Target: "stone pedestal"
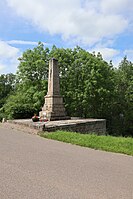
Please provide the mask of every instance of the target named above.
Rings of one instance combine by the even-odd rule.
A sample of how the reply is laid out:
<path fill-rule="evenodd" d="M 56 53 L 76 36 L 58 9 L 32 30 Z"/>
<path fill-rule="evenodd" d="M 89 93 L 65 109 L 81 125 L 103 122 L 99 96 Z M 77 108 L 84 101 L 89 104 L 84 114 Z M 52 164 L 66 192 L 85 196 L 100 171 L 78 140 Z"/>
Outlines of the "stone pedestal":
<path fill-rule="evenodd" d="M 49 65 L 49 70 L 48 87 L 48 92 L 46 96 L 45 97 L 45 103 L 43 107 L 41 112 L 39 114 L 40 117 L 46 117 L 49 121 L 56 120 L 62 120 L 69 119 L 69 118 L 66 114 L 63 102 L 63 98 L 60 95 L 59 75 L 58 62 L 58 61 L 54 58 L 50 60 Z"/>

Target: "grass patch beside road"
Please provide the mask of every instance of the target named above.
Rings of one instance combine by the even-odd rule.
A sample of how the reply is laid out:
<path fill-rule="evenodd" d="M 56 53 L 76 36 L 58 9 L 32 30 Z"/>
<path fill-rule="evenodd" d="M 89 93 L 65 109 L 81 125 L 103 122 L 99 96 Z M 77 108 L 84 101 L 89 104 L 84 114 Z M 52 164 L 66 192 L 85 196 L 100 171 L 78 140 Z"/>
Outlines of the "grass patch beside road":
<path fill-rule="evenodd" d="M 60 131 L 56 131 L 58 132 L 48 133 L 42 133 L 41 136 L 45 138 L 52 139 L 60 141 L 77 145 L 91 148 L 96 149 L 112 152 L 121 153 L 133 156 L 133 138 L 114 137 L 112 136 L 99 136 L 92 134 L 81 134 L 72 132 Z"/>

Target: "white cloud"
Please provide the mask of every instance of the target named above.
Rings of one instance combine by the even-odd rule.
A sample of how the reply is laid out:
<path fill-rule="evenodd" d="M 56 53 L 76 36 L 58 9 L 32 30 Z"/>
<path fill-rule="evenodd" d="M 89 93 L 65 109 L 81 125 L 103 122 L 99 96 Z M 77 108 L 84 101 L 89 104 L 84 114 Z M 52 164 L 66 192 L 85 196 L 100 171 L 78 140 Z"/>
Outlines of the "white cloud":
<path fill-rule="evenodd" d="M 4 73 L 15 72 L 18 65 L 18 57 L 20 56 L 21 52 L 20 53 L 19 49 L 16 48 L 9 45 L 5 42 L 4 41 L 0 41 L 0 73 Z"/>
<path fill-rule="evenodd" d="M 99 52 L 100 51 L 106 61 L 113 60 L 113 63 L 118 64 L 123 56 L 123 52 L 113 48 L 113 46 L 117 37 L 128 30 L 131 30 L 133 26 L 133 0 L 24 0 L 20 1 L 16 0 L 5 0 L 7 3 L 9 12 L 13 11 L 13 16 L 17 15 L 24 18 L 26 21 L 36 27 L 36 30 L 49 33 L 53 36 L 58 34 L 59 35 L 72 46 L 76 44 L 85 46 L 93 51 Z M 13 67 L 18 65 L 17 57 L 19 57 L 20 52 L 18 48 L 13 47 L 12 45 L 37 45 L 37 42 L 32 41 L 14 40 L 4 42 L 0 41 L 0 69 L 5 68 Z M 133 60 L 132 51 L 130 50 L 124 52 L 127 56 Z M 44 45 L 48 45 L 46 42 Z"/>
<path fill-rule="evenodd" d="M 108 46 L 112 46 L 112 45 L 114 41 L 113 40 L 109 41 L 105 44 L 104 45 L 100 43 L 95 46 L 95 47 L 87 50 L 90 52 L 95 52 L 96 56 L 99 51 L 102 55 L 103 59 L 107 61 L 108 63 L 112 60 L 113 65 L 114 67 L 118 67 L 118 66 L 121 61 L 123 57 L 123 53 L 119 50 L 112 47 L 108 47 Z"/>
<path fill-rule="evenodd" d="M 128 57 L 126 58 L 131 61 L 133 61 L 133 49 L 129 49 L 124 51 L 124 55 Z"/>
<path fill-rule="evenodd" d="M 118 13 L 122 14 L 120 13 L 129 14 L 127 13 L 133 10 L 133 1 L 131 0 L 101 0 L 101 8 L 104 13 L 109 13 L 107 12 L 112 13 Z"/>
<path fill-rule="evenodd" d="M 0 41 L 0 58 L 4 59 L 5 58 L 11 59 L 11 58 L 15 56 L 19 53 L 19 49 L 16 48 L 9 45 L 5 42 L 4 41 Z"/>
<path fill-rule="evenodd" d="M 37 46 L 38 44 L 38 42 L 30 41 L 16 40 L 9 40 L 11 41 L 6 41 L 6 43 L 11 44 L 25 45 L 33 45 Z M 47 43 L 41 42 L 45 45 L 50 45 Z"/>
<path fill-rule="evenodd" d="M 99 52 L 102 54 L 103 59 L 107 60 L 105 61 L 110 61 L 111 60 L 115 57 L 119 55 L 121 53 L 117 50 L 112 48 L 104 47 L 95 47 L 97 48 L 93 48 L 91 51 L 91 52 L 95 51 L 97 55 L 98 51 Z"/>
<path fill-rule="evenodd" d="M 72 39 L 86 45 L 92 45 L 100 41 L 105 38 L 108 39 L 112 38 L 126 30 L 126 29 L 130 22 L 122 13 L 127 10 L 127 5 L 129 8 L 129 2 L 133 4 L 131 0 L 100 0 L 102 1 L 94 0 L 48 0 L 50 1 L 44 0 L 25 0 L 21 1 L 15 0 L 7 0 L 9 6 L 13 8 L 19 16 L 23 17 L 37 27 L 39 30 L 50 33 L 52 35 L 56 34 L 60 34 L 63 39 L 67 39 L 71 41 Z M 119 13 L 115 12 L 119 9 Z"/>
<path fill-rule="evenodd" d="M 37 45 L 39 43 L 37 42 L 29 41 L 15 40 L 10 40 L 12 41 L 7 41 L 8 44 L 13 44 L 26 45 Z"/>
<path fill-rule="evenodd" d="M 3 70 L 6 66 L 4 64 L 0 63 L 0 72 L 3 71 Z"/>

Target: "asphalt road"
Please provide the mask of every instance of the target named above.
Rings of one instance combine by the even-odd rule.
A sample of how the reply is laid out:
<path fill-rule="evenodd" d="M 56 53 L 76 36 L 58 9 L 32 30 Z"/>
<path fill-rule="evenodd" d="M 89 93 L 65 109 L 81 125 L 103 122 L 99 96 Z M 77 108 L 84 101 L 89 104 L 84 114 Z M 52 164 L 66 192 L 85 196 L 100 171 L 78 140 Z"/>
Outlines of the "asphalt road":
<path fill-rule="evenodd" d="M 42 138 L 36 135 L 32 135 L 13 130 L 5 129 L 0 126 L 0 199 L 133 199 L 133 157 L 125 155 L 111 153 L 93 150 L 59 142 Z"/>

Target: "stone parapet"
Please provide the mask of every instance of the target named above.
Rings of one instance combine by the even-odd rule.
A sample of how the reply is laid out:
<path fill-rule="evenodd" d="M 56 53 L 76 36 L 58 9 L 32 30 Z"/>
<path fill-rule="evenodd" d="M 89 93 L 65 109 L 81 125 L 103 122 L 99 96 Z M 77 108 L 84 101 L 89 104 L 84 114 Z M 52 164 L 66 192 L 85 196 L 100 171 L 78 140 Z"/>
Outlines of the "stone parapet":
<path fill-rule="evenodd" d="M 43 128 L 43 131 L 54 132 L 52 131 L 62 130 L 71 131 L 81 133 L 87 134 L 88 133 L 94 133 L 100 135 L 105 135 L 106 133 L 106 120 L 104 119 L 79 119 L 77 120 L 70 120 L 54 122 L 51 121 L 51 123 L 46 123 Z"/>
<path fill-rule="evenodd" d="M 98 135 L 105 135 L 106 133 L 106 120 L 104 119 L 82 119 L 60 120 L 56 121 L 40 122 L 32 122 L 32 120 L 30 119 L 25 120 L 27 119 L 23 119 L 21 120 L 8 120 L 7 124 L 8 123 L 16 124 L 16 128 L 17 126 L 17 125 L 30 127 L 32 129 L 36 129 L 38 132 L 38 134 L 43 131 L 44 132 L 51 132 L 59 130 L 63 130 L 70 131 L 87 134 L 92 133 L 94 133 Z"/>

